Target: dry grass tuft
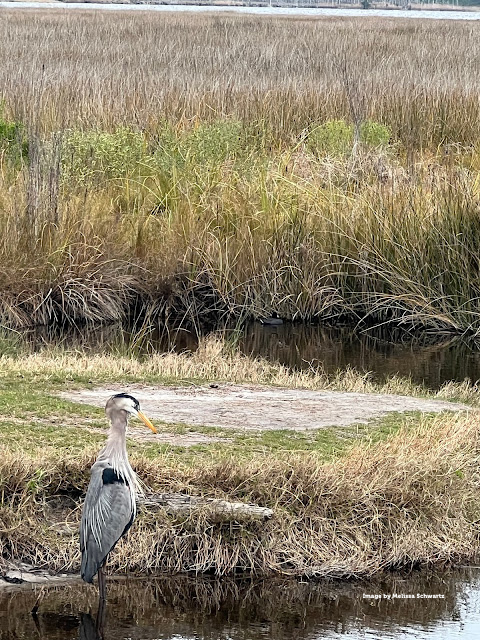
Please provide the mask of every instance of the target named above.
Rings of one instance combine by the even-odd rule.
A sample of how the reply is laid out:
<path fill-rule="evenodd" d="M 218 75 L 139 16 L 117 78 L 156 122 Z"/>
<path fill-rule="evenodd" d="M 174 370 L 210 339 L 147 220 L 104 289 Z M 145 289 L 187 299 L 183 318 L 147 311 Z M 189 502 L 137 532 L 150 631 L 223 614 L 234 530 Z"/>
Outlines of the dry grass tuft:
<path fill-rule="evenodd" d="M 182 491 L 213 497 L 249 501 L 272 507 L 275 516 L 267 523 L 226 523 L 216 521 L 206 512 L 176 519 L 161 512 L 143 511 L 127 539 L 119 544 L 110 561 L 115 570 L 152 573 L 213 572 L 222 576 L 242 569 L 259 575 L 282 574 L 343 577 L 371 575 L 380 570 L 473 559 L 478 553 L 480 420 L 476 413 L 466 416 L 440 416 L 433 422 L 422 422 L 413 430 L 404 429 L 380 444 L 355 446 L 344 458 L 322 465 L 314 454 L 258 455 L 248 460 L 230 459 L 201 467 L 179 465 L 168 454 L 154 461 L 138 458 L 133 461 L 138 472 L 153 490 Z M 79 495 L 83 495 L 88 481 L 87 467 L 94 459 L 94 451 L 89 451 L 80 459 L 59 460 L 53 455 L 40 459 L 23 458 L 20 462 L 7 452 L 1 458 L 1 491 L 10 500 L 3 505 L 0 538 L 5 559 L 16 557 L 53 570 L 77 570 L 79 559 L 77 532 L 80 510 Z M 75 497 L 75 503 L 61 513 L 68 526 L 58 527 L 59 513 L 48 506 L 60 490 Z"/>

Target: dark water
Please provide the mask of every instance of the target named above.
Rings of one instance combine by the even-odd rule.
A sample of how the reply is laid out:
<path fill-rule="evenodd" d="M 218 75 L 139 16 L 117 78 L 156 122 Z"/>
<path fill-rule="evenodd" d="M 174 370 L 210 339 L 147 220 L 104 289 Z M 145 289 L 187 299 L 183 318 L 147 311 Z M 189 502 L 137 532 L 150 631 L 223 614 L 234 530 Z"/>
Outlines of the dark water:
<path fill-rule="evenodd" d="M 104 633 L 105 640 L 267 640 L 311 640 L 324 638 L 375 639 L 476 639 L 480 637 L 480 570 L 446 570 L 441 574 L 421 573 L 408 577 L 389 576 L 375 582 L 355 583 L 301 583 L 291 580 L 277 581 L 211 581 L 181 578 L 172 578 L 110 582 Z M 61 640 L 81 639 L 96 640 L 99 636 L 95 629 L 97 603 L 95 589 L 82 583 L 69 586 L 52 588 L 41 594 L 37 620 L 30 614 L 39 593 L 17 589 L 0 595 L 0 640 L 28 639 Z M 439 596 L 430 599 L 424 595 Z"/>
<path fill-rule="evenodd" d="M 261 355 L 291 367 L 306 368 L 312 365 L 321 365 L 328 374 L 347 367 L 352 367 L 361 372 L 371 372 L 373 377 L 380 380 L 392 375 L 411 377 L 414 381 L 436 389 L 449 380 L 462 381 L 467 378 L 474 383 L 480 378 L 480 353 L 476 347 L 461 340 L 440 341 L 434 336 L 413 337 L 404 333 L 383 335 L 357 332 L 350 329 L 338 329 L 286 324 L 278 327 L 271 327 L 255 324 L 248 327 L 239 344 L 244 352 Z"/>
<path fill-rule="evenodd" d="M 478 344 L 470 343 L 458 338 L 450 338 L 429 334 L 417 336 L 402 332 L 363 332 L 347 329 L 285 323 L 279 326 L 269 326 L 254 322 L 238 331 L 228 329 L 218 332 L 239 346 L 244 353 L 265 358 L 298 369 L 321 365 L 328 374 L 350 366 L 361 372 L 371 372 L 373 379 L 381 380 L 390 375 L 408 377 L 433 389 L 438 389 L 444 382 L 452 380 L 461 382 L 466 379 L 475 382 L 480 379 L 480 352 Z M 199 340 L 195 333 L 184 329 L 147 327 L 140 327 L 127 331 L 119 327 L 111 326 L 60 335 L 50 334 L 45 330 L 38 330 L 30 339 L 37 345 L 54 342 L 88 349 L 124 353 L 135 352 L 146 357 L 153 351 L 175 350 L 179 352 L 195 350 Z"/>

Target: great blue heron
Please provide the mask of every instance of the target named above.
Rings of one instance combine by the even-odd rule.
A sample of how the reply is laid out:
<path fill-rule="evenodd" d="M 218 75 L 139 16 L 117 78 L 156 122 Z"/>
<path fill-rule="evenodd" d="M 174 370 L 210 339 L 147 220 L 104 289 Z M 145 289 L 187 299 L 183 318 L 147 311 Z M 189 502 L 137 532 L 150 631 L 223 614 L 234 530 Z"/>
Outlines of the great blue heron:
<path fill-rule="evenodd" d="M 98 582 L 100 599 L 104 601 L 106 597 L 106 588 L 104 566 L 108 556 L 118 541 L 128 530 L 132 524 L 136 513 L 136 495 L 140 488 L 139 481 L 129 462 L 126 446 L 126 431 L 130 415 L 138 417 L 155 433 L 157 432 L 154 426 L 140 410 L 138 401 L 129 394 L 120 393 L 111 397 L 106 404 L 106 413 L 111 422 L 111 426 L 106 444 L 99 454 L 91 470 L 91 477 L 84 504 L 80 530 L 80 546 L 82 555 L 81 576 L 84 581 L 91 583 L 98 572 Z"/>

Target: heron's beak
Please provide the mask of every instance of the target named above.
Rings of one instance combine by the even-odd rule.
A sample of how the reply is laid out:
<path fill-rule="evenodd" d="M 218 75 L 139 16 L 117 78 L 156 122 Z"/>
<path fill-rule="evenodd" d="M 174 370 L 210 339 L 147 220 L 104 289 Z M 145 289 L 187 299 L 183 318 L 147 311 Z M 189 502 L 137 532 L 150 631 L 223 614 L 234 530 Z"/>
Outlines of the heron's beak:
<path fill-rule="evenodd" d="M 153 424 L 151 422 L 141 411 L 137 411 L 137 414 L 139 418 L 143 421 L 145 425 L 151 429 L 154 433 L 157 433 L 157 431 Z"/>

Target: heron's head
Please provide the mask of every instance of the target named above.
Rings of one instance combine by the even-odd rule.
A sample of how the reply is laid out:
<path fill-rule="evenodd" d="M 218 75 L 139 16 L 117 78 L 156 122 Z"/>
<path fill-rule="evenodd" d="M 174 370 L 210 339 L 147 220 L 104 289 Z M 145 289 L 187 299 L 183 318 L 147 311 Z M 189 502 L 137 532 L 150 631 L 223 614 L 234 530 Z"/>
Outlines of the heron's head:
<path fill-rule="evenodd" d="M 138 418 L 156 434 L 157 430 L 147 417 L 140 411 L 140 406 L 138 400 L 129 394 L 124 393 L 120 393 L 111 397 L 106 404 L 106 413 L 109 418 L 112 419 L 114 414 L 120 412 L 126 412 L 126 419 L 132 415 Z"/>

